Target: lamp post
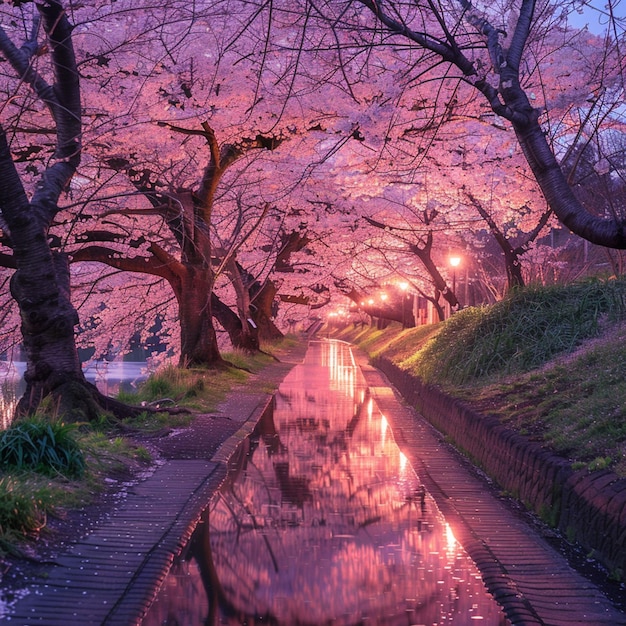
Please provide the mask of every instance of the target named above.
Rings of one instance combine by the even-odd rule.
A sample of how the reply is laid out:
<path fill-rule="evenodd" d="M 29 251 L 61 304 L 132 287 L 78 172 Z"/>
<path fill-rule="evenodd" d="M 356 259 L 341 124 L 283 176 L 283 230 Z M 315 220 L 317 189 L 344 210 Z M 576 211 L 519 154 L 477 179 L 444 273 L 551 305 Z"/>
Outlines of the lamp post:
<path fill-rule="evenodd" d="M 456 268 L 460 265 L 461 261 L 461 257 L 459 256 L 453 255 L 449 257 L 449 262 L 452 268 L 452 291 L 458 303 L 458 299 L 456 295 Z"/>

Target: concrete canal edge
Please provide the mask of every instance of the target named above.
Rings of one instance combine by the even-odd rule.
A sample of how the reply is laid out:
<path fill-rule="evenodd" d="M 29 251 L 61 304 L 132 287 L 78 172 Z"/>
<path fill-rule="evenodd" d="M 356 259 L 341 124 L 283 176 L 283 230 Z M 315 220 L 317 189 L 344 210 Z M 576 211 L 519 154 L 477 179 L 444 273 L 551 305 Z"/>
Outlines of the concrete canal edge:
<path fill-rule="evenodd" d="M 499 423 L 498 419 L 481 415 L 462 403 L 425 384 L 383 357 L 372 358 L 372 365 L 382 371 L 408 403 L 498 484 L 554 528 L 558 529 L 570 542 L 580 544 L 586 552 L 605 566 L 611 574 L 623 579 L 626 574 L 626 480 L 607 470 L 591 472 L 586 470 L 574 471 L 567 461 Z"/>
<path fill-rule="evenodd" d="M 171 503 L 169 514 L 181 520 L 176 528 L 147 554 L 140 572 L 138 568 L 113 605 L 94 621 L 80 619 L 70 623 L 99 624 L 110 626 L 127 626 L 133 624 L 140 624 L 157 595 L 174 561 L 181 553 L 187 544 L 212 496 L 218 492 L 228 475 L 228 465 L 243 443 L 252 433 L 257 424 L 273 406 L 275 393 L 282 381 L 293 368 L 304 359 L 309 342 L 304 340 L 279 359 L 250 378 L 244 386 L 247 400 L 243 401 L 234 388 L 217 411 L 236 427 L 220 441 L 214 451 L 201 454 L 202 458 L 194 458 L 194 451 L 182 449 L 177 452 L 181 459 L 170 459 L 162 467 L 165 479 L 160 483 L 152 477 L 140 485 L 140 489 L 147 490 L 155 499 L 159 499 L 164 486 L 172 481 L 172 471 L 178 463 L 188 468 L 198 463 L 205 463 L 207 468 L 200 481 L 200 486 L 194 490 L 192 476 L 182 480 L 178 490 L 173 484 L 173 491 L 177 494 L 190 494 L 179 514 L 175 502 Z M 214 436 L 211 430 L 206 430 L 207 422 L 196 422 L 190 429 L 194 439 L 201 441 Z M 150 515 L 144 504 L 143 513 Z M 127 547 L 123 545 L 119 547 L 123 552 Z M 58 621 L 64 626 L 69 622 Z"/>

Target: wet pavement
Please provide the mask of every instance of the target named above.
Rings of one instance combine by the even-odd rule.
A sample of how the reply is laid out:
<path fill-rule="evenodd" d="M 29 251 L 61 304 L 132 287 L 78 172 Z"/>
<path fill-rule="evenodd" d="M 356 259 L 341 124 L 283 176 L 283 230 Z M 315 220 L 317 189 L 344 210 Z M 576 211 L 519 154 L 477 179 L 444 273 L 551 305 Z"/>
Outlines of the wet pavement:
<path fill-rule="evenodd" d="M 374 624 L 502 624 L 504 615 L 514 624 L 626 624 L 626 617 L 527 525 L 507 508 L 426 422 L 403 404 L 381 374 L 364 362 L 355 362 L 349 347 L 339 342 L 312 342 L 305 361 L 312 367 L 293 367 L 293 362 L 273 365 L 226 401 L 217 415 L 200 417 L 191 429 L 161 442 L 165 461 L 152 476 L 135 487 L 117 511 L 42 572 L 41 578 L 1 619 L 19 624 L 145 624 Z M 267 410 L 270 397 L 258 389 L 284 379 L 272 411 Z M 319 393 L 318 380 L 326 380 L 331 392 Z"/>

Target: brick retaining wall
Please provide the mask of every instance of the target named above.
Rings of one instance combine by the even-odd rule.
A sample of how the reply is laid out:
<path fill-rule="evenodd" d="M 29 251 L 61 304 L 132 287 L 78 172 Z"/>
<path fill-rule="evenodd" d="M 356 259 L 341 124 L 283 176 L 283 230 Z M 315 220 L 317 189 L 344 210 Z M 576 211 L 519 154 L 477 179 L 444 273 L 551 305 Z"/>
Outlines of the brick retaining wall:
<path fill-rule="evenodd" d="M 549 452 L 540 445 L 505 427 L 495 418 L 481 415 L 462 403 L 423 383 L 385 358 L 375 358 L 373 364 L 383 372 L 410 404 L 500 485 L 549 523 L 563 532 L 569 540 L 577 542 L 606 566 L 610 572 L 626 577 L 626 481 L 609 471 L 574 471 L 566 460 Z"/>

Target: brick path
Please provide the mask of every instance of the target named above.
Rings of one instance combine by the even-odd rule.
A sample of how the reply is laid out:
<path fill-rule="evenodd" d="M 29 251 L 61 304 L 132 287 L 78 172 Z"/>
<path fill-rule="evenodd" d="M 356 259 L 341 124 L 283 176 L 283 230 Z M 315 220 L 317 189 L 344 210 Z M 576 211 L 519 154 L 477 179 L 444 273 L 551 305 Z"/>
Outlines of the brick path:
<path fill-rule="evenodd" d="M 165 462 L 147 479 L 134 487 L 120 506 L 91 533 L 43 569 L 41 578 L 1 621 L 28 626 L 35 624 L 67 626 L 71 624 L 126 626 L 139 623 L 174 558 L 186 542 L 203 507 L 225 476 L 227 459 L 258 421 L 271 397 L 261 390 L 277 384 L 303 355 L 303 349 L 292 354 L 291 361 L 270 366 L 241 389 L 235 391 L 220 408 L 219 415 L 198 417 L 192 428 L 160 443 Z M 510 620 L 516 624 L 544 624 L 556 626 L 572 624 L 626 624 L 626 618 L 591 584 L 570 568 L 565 560 L 486 489 L 485 484 L 468 471 L 465 463 L 441 441 L 441 436 L 398 399 L 381 373 L 362 362 L 360 366 L 374 398 L 390 423 L 398 444 L 414 465 L 459 539 L 482 571 L 486 585 L 503 606 Z"/>

